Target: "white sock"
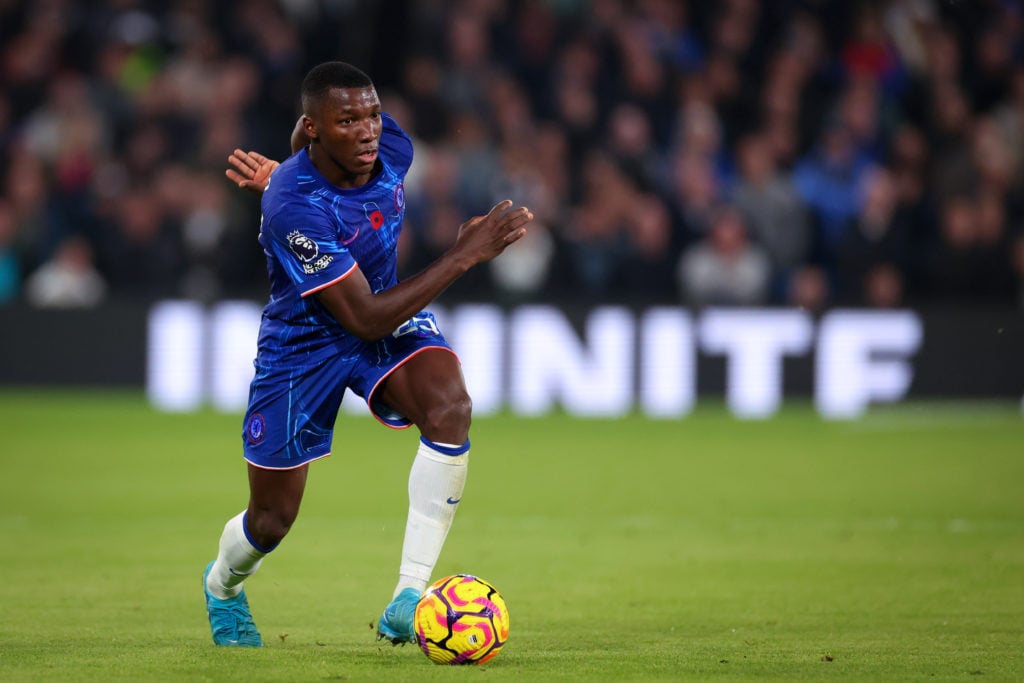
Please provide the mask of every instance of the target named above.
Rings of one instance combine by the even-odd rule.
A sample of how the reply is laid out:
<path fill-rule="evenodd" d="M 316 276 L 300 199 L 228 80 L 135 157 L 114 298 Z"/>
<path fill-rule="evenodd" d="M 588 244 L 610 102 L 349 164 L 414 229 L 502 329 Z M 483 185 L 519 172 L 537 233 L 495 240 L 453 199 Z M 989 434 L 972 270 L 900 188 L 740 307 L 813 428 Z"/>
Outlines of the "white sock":
<path fill-rule="evenodd" d="M 271 549 L 259 549 L 248 537 L 244 526 L 246 513 L 242 512 L 228 521 L 225 525 L 219 544 L 218 555 L 207 577 L 207 588 L 214 597 L 221 599 L 228 599 L 237 595 L 242 589 L 243 581 L 258 570 L 262 559 Z"/>
<path fill-rule="evenodd" d="M 426 588 L 447 536 L 463 492 L 467 474 L 469 440 L 461 446 L 435 443 L 421 437 L 421 442 L 411 469 L 409 480 L 409 508 L 398 581 L 394 596 L 409 586 L 421 592 Z"/>

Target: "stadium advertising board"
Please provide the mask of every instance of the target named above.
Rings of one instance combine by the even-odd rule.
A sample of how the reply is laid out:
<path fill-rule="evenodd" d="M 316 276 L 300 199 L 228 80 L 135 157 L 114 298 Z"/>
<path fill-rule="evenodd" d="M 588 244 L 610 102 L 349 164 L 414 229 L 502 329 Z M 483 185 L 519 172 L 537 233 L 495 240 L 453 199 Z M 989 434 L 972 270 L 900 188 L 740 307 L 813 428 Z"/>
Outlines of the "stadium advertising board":
<path fill-rule="evenodd" d="M 723 400 L 735 415 L 746 418 L 769 418 L 790 398 L 810 399 L 825 418 L 853 418 L 874 404 L 925 398 L 1010 400 L 1019 403 L 1024 390 L 1024 317 L 1019 311 L 940 310 L 914 311 L 830 310 L 817 317 L 796 309 L 713 309 L 600 307 L 580 309 L 565 306 L 535 305 L 506 308 L 491 305 L 469 304 L 434 309 L 450 342 L 459 350 L 478 416 L 506 410 L 525 415 L 541 415 L 557 409 L 578 416 L 613 417 L 636 411 L 655 418 L 674 419 L 689 415 L 700 400 Z M 187 300 L 111 305 L 83 311 L 37 310 L 22 306 L 0 307 L 0 386 L 144 387 L 151 404 L 168 411 L 191 411 L 208 405 L 222 411 L 241 411 L 245 405 L 261 308 L 252 301 L 225 301 L 208 306 Z M 342 409 L 348 413 L 366 412 L 360 400 L 349 396 Z"/>
<path fill-rule="evenodd" d="M 697 313 L 679 308 L 656 308 L 638 312 L 622 307 L 600 307 L 587 311 L 576 325 L 563 309 L 551 306 L 525 306 L 508 310 L 488 305 L 466 305 L 436 312 L 448 338 L 459 351 L 477 415 L 492 414 L 506 408 L 521 415 L 541 415 L 559 408 L 576 416 L 616 417 L 636 410 L 653 417 L 671 419 L 688 415 L 702 392 L 698 370 L 701 359 L 724 359 L 724 398 L 731 412 L 742 418 L 768 418 L 781 407 L 785 394 L 787 359 L 811 360 L 811 394 L 818 413 L 827 418 L 855 418 L 873 403 L 900 401 L 907 396 L 915 376 L 914 360 L 923 343 L 924 327 L 920 314 L 908 310 L 882 311 L 832 310 L 819 318 L 797 309 L 712 309 Z M 210 309 L 188 302 L 165 302 L 155 307 L 149 319 L 147 393 L 153 404 L 167 410 L 192 410 L 208 402 L 222 410 L 238 411 L 245 407 L 260 310 L 254 303 L 225 302 Z M 362 401 L 350 396 L 344 401 L 343 411 L 366 412 Z"/>

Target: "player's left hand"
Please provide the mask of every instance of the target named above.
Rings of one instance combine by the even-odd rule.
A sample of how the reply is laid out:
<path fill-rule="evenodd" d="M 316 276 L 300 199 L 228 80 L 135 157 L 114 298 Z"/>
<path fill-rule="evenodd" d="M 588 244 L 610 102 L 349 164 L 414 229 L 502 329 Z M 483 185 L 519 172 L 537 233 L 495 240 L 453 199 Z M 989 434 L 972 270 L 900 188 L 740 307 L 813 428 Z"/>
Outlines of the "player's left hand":
<path fill-rule="evenodd" d="M 514 207 L 512 199 L 506 199 L 494 206 L 486 216 L 475 216 L 460 226 L 456 242 L 451 251 L 466 255 L 472 265 L 493 259 L 503 252 L 508 246 L 522 238 L 526 233 L 526 225 L 533 220 L 534 214 L 525 206 Z"/>
<path fill-rule="evenodd" d="M 257 152 L 235 149 L 232 155 L 228 156 L 228 162 L 234 168 L 228 168 L 225 172 L 226 176 L 240 188 L 261 194 L 268 185 L 270 176 L 280 164 L 276 160 L 270 159 Z"/>

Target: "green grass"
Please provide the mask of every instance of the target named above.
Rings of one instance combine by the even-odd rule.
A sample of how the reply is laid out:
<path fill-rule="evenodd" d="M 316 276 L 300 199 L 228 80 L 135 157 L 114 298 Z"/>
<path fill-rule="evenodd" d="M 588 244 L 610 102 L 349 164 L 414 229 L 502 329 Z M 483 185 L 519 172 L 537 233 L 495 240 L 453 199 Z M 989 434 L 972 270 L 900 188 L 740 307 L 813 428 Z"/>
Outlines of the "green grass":
<path fill-rule="evenodd" d="M 1015 406 L 921 405 L 873 410 L 860 422 L 822 422 L 809 407 L 791 406 L 768 422 L 737 422 L 719 408 L 705 407 L 682 421 L 489 418 L 476 421 L 470 483 L 437 573 L 476 572 L 500 587 L 511 609 L 512 637 L 504 652 L 484 668 L 456 669 L 434 666 L 415 649 L 378 645 L 370 627 L 393 588 L 405 511 L 405 482 L 417 435 L 391 432 L 364 418 L 341 417 L 331 458 L 313 465 L 303 511 L 293 532 L 246 588 L 267 646 L 258 651 L 218 649 L 211 644 L 200 589 L 201 569 L 213 555 L 223 522 L 242 508 L 247 494 L 237 415 L 155 413 L 139 395 L 21 392 L 5 390 L 0 402 L 0 680 L 326 681 L 787 680 L 1021 680 L 1024 673 L 1024 420 Z"/>

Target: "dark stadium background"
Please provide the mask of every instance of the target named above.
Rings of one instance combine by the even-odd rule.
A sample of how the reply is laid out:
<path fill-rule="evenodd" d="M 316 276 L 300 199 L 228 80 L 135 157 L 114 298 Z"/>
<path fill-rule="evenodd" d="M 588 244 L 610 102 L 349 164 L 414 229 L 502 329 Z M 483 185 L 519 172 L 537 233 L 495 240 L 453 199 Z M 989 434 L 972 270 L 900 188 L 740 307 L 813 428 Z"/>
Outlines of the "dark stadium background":
<path fill-rule="evenodd" d="M 525 304 L 553 305 L 578 324 L 595 307 L 612 303 L 639 312 L 653 306 L 803 309 L 817 318 L 834 309 L 913 310 L 923 322 L 924 340 L 914 355 L 911 397 L 997 397 L 1018 400 L 1024 390 L 1021 315 L 1024 298 L 1024 12 L 1016 2 L 671 1 L 667 0 L 395 2 L 341 1 L 0 2 L 0 385 L 144 386 L 148 316 L 159 300 L 262 301 L 267 290 L 264 263 L 257 243 L 258 201 L 224 179 L 225 158 L 236 146 L 284 158 L 296 115 L 298 84 L 308 67 L 330 58 L 354 62 L 373 75 L 385 105 L 417 140 L 416 162 L 407 184 L 408 206 L 402 267 L 409 274 L 444 250 L 459 223 L 507 195 L 530 205 L 539 217 L 530 241 L 491 266 L 479 268 L 444 294 L 443 306 L 489 301 L 511 311 Z M 813 385 L 813 355 L 785 360 L 786 394 L 807 395 Z M 700 356 L 701 394 L 723 391 L 725 370 L 721 357 Z"/>

